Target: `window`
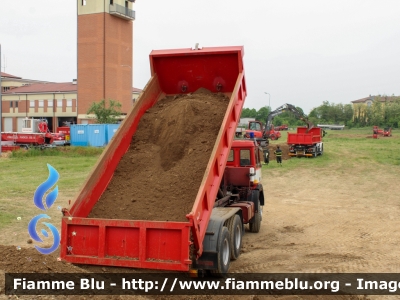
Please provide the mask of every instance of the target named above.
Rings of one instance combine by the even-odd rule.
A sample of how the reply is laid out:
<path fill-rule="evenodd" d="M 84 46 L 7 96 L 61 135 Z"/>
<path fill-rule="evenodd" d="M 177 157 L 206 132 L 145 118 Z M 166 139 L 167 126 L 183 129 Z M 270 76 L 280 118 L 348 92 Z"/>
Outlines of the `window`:
<path fill-rule="evenodd" d="M 14 107 L 13 106 L 13 101 L 10 101 L 10 108 Z"/>
<path fill-rule="evenodd" d="M 111 0 L 110 1 L 110 5 L 111 5 L 115 4 L 113 2 L 115 1 Z"/>
<path fill-rule="evenodd" d="M 34 100 L 30 100 L 30 108 L 34 108 L 35 106 L 35 101 Z"/>
<path fill-rule="evenodd" d="M 48 107 L 53 107 L 53 100 L 47 100 Z"/>
<path fill-rule="evenodd" d="M 228 156 L 228 161 L 231 162 L 234 160 L 234 151 L 231 149 Z"/>
<path fill-rule="evenodd" d="M 67 99 L 67 107 L 72 107 L 72 99 Z"/>
<path fill-rule="evenodd" d="M 369 108 L 372 104 L 372 102 L 370 101 L 369 102 L 368 100 L 367 105 Z"/>
<path fill-rule="evenodd" d="M 60 100 L 61 99 L 57 100 L 57 107 L 62 107 L 63 102 L 62 99 Z"/>
<path fill-rule="evenodd" d="M 85 6 L 86 4 L 86 0 L 82 0 L 82 6 Z"/>
<path fill-rule="evenodd" d="M 251 165 L 250 154 L 250 150 L 240 150 L 240 166 L 247 166 Z"/>
<path fill-rule="evenodd" d="M 250 124 L 250 128 L 251 130 L 255 130 L 260 131 L 261 129 L 261 124 L 257 122 L 251 122 Z"/>
<path fill-rule="evenodd" d="M 44 107 L 44 101 L 43 100 L 39 100 L 38 105 L 39 103 L 39 107 Z"/>
<path fill-rule="evenodd" d="M 23 128 L 31 128 L 31 120 L 29 119 L 27 120 L 23 120 L 24 123 Z"/>
<path fill-rule="evenodd" d="M 254 151 L 255 156 L 256 160 L 256 164 L 259 165 L 260 165 L 260 156 L 259 158 L 260 151 L 259 153 L 258 148 L 255 148 Z"/>
<path fill-rule="evenodd" d="M 10 90 L 10 87 L 3 87 L 3 92 Z"/>
<path fill-rule="evenodd" d="M 15 108 L 18 108 L 18 101 L 15 101 Z"/>

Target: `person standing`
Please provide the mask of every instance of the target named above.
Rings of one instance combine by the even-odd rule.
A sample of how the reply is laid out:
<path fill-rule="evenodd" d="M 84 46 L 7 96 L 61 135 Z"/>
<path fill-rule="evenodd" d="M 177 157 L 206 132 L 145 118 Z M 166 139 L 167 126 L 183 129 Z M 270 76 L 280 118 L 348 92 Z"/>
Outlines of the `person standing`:
<path fill-rule="evenodd" d="M 274 153 L 276 156 L 277 163 L 279 163 L 282 167 L 282 151 L 278 145 L 277 148 L 274 152 Z"/>

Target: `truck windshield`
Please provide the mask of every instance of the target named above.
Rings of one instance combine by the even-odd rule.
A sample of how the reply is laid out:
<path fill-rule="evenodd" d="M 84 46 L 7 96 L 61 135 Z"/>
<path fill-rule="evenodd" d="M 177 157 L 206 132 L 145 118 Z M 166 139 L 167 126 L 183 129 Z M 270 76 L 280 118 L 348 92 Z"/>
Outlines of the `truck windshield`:
<path fill-rule="evenodd" d="M 250 125 L 250 129 L 252 130 L 255 130 L 260 131 L 261 129 L 261 127 L 260 123 L 254 122 L 253 121 Z"/>
<path fill-rule="evenodd" d="M 246 150 L 248 149 L 244 150 L 240 150 L 240 166 L 247 166 L 251 165 L 250 154 L 250 150 Z"/>

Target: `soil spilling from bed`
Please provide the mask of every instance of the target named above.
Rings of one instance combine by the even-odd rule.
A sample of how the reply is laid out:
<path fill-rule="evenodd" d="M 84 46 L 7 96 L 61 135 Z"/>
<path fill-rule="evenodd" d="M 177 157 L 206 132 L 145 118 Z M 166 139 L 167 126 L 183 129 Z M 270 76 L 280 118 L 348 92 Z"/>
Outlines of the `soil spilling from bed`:
<path fill-rule="evenodd" d="M 204 89 L 200 89 L 194 93 L 166 98 L 161 100 L 144 114 L 132 139 L 129 149 L 122 158 L 108 187 L 94 207 L 89 215 L 90 218 L 124 219 L 135 220 L 170 221 L 187 221 L 186 216 L 192 208 L 209 160 L 230 99 L 223 94 L 214 94 Z"/>

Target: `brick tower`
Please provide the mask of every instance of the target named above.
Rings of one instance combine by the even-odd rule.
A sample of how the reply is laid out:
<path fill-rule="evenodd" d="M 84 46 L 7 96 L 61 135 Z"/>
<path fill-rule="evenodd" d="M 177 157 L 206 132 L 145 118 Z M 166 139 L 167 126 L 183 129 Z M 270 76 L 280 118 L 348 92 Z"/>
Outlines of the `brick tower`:
<path fill-rule="evenodd" d="M 122 105 L 122 112 L 126 114 L 132 105 L 132 44 L 133 22 L 135 18 L 135 13 L 132 9 L 132 3 L 136 0 L 77 0 L 78 26 L 77 40 L 78 62 L 77 78 L 78 90 L 77 94 L 78 102 L 78 124 L 85 118 L 86 113 L 92 102 L 104 99 L 110 99 L 119 101 Z"/>

